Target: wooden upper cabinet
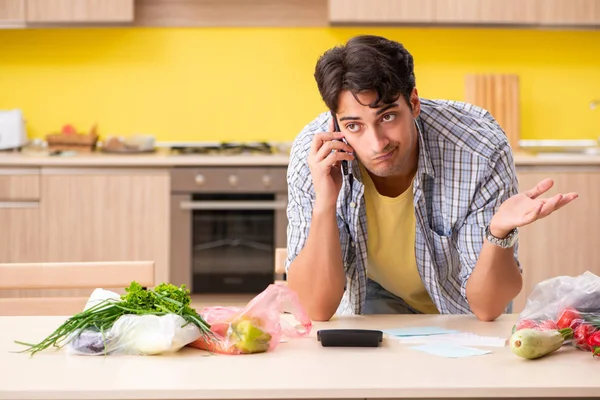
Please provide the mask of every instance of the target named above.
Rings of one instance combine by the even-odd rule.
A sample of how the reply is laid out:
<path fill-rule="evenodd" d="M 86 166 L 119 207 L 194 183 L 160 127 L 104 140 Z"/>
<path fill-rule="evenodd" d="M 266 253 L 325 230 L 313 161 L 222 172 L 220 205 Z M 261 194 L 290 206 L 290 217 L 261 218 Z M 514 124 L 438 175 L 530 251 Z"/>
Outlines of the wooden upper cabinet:
<path fill-rule="evenodd" d="M 410 0 L 329 0 L 329 11 L 330 23 L 334 24 L 341 23 L 347 24 L 378 23 L 384 24 L 399 23 L 430 23 L 434 21 L 436 9 L 436 0 L 422 0 L 418 1 Z"/>
<path fill-rule="evenodd" d="M 519 25 L 536 23 L 537 19 L 537 6 L 538 0 L 437 0 L 435 21 L 439 23 L 482 24 L 512 24 Z"/>
<path fill-rule="evenodd" d="M 25 22 L 25 0 L 0 0 L 0 26 L 23 25 Z"/>
<path fill-rule="evenodd" d="M 600 24 L 600 0 L 538 0 L 538 11 L 540 24 L 545 25 L 582 26 L 591 26 Z"/>
<path fill-rule="evenodd" d="M 132 22 L 134 18 L 134 0 L 27 0 L 27 23 L 107 23 Z"/>
<path fill-rule="evenodd" d="M 393 24 L 400 25 L 417 24 L 433 26 L 464 25 L 530 26 L 535 27 L 553 26 L 570 27 L 600 25 L 600 0 L 423 0 L 419 1 L 409 0 L 329 0 L 329 16 L 331 24 Z"/>
<path fill-rule="evenodd" d="M 135 0 L 135 26 L 161 26 L 201 27 L 212 26 L 229 27 L 288 26 L 296 27 L 317 26 L 327 26 L 329 22 L 327 9 L 329 0 L 183 0 Z"/>

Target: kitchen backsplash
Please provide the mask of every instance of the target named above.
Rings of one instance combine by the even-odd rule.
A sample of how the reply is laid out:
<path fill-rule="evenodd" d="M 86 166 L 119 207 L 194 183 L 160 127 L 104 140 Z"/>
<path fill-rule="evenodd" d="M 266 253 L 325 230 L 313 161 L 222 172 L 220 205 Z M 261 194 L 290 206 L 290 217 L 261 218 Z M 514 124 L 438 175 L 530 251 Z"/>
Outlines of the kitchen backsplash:
<path fill-rule="evenodd" d="M 358 33 L 376 33 L 403 42 L 415 57 L 417 86 L 422 97 L 463 100 L 465 75 L 471 73 L 513 73 L 519 75 L 521 96 L 521 137 L 527 139 L 595 138 L 600 136 L 600 110 L 590 110 L 589 103 L 600 94 L 600 31 L 557 31 L 501 29 L 367 28 L 252 28 L 244 29 L 208 28 L 186 29 L 164 28 L 72 28 L 58 29 L 0 30 L 0 109 L 21 108 L 26 118 L 30 137 L 41 137 L 69 123 L 84 131 L 97 122 L 101 138 L 109 135 L 152 134 L 160 141 L 263 140 L 289 141 L 313 118 L 325 109 L 313 79 L 315 61 L 325 50 Z"/>

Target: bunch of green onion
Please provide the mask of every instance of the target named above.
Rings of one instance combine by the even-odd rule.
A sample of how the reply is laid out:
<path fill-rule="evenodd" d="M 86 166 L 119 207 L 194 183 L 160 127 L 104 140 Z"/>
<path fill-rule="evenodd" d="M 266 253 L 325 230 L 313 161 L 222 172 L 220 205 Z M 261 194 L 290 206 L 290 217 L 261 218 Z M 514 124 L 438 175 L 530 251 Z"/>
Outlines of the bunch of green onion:
<path fill-rule="evenodd" d="M 208 323 L 190 306 L 191 300 L 188 289 L 183 285 L 179 287 L 171 284 L 163 283 L 157 286 L 153 290 L 144 288 L 134 280 L 126 290 L 126 293 L 122 295 L 120 300 L 108 299 L 102 301 L 90 308 L 71 317 L 56 329 L 53 333 L 37 344 L 33 344 L 16 341 L 17 343 L 28 347 L 20 352 L 30 352 L 32 355 L 52 346 L 58 348 L 65 346 L 79 334 L 86 330 L 95 330 L 103 334 L 108 331 L 119 317 L 128 314 L 147 315 L 147 314 L 160 316 L 172 313 L 179 315 L 188 323 L 196 325 L 205 339 L 213 340 L 215 337 Z"/>

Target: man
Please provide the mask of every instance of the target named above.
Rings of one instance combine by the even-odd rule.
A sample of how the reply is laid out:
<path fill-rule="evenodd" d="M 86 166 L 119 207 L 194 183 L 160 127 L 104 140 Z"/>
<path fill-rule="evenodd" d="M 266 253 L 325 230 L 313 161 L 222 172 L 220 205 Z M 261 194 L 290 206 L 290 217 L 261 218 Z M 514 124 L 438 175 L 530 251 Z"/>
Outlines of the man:
<path fill-rule="evenodd" d="M 289 287 L 295 290 L 312 320 L 328 320 L 335 314 L 402 313 L 474 313 L 479 320 L 492 321 L 503 313 L 522 287 L 522 269 L 518 261 L 517 229 L 547 216 L 577 198 L 577 193 L 558 194 L 550 198 L 540 197 L 554 185 L 550 178 L 519 194 L 511 149 L 503 130 L 486 110 L 462 102 L 420 99 L 416 90 L 412 56 L 401 44 L 377 36 L 358 36 L 345 45 L 328 50 L 317 62 L 315 76 L 320 93 L 330 112 L 323 113 L 304 128 L 293 144 L 288 172 L 288 239 L 286 267 Z M 348 174 L 343 173 L 343 163 L 347 163 Z M 340 132 L 334 132 L 337 120 Z"/>

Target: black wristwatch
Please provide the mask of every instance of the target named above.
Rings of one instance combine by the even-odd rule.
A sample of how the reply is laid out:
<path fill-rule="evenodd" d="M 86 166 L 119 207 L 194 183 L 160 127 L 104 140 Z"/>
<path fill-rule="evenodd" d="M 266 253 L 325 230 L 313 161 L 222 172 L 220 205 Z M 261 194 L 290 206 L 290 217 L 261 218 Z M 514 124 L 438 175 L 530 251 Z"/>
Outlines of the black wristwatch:
<path fill-rule="evenodd" d="M 488 241 L 493 244 L 504 249 L 512 247 L 516 243 L 518 236 L 518 228 L 514 228 L 505 238 L 498 238 L 491 234 L 489 224 L 485 230 L 485 236 Z"/>

